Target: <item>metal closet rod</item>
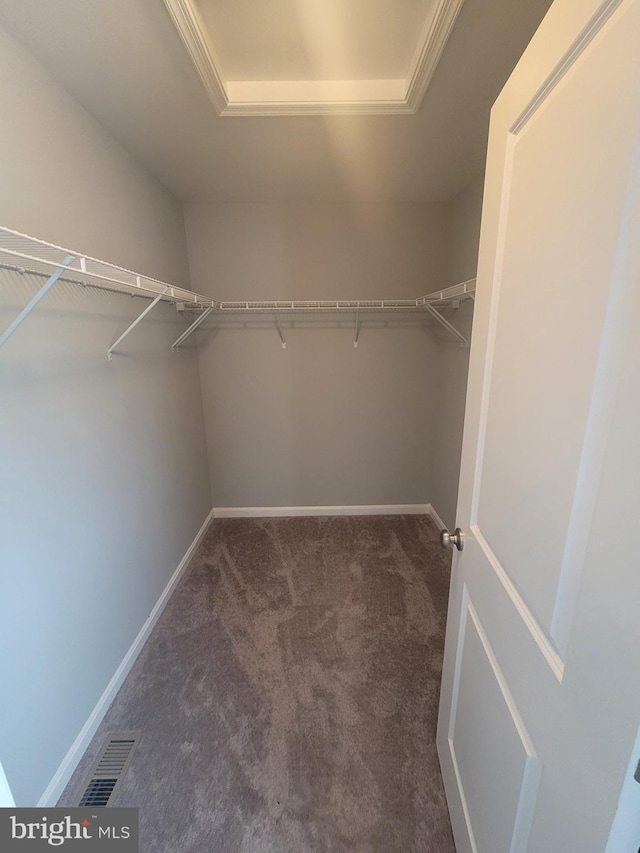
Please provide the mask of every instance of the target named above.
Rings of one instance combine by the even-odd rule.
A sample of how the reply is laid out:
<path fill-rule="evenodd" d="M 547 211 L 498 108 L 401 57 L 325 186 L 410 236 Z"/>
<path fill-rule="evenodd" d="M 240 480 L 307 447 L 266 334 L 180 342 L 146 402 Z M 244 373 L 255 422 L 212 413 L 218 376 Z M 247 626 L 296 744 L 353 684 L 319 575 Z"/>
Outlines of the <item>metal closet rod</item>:
<path fill-rule="evenodd" d="M 461 346 L 466 346 L 468 341 L 434 306 L 457 304 L 462 299 L 473 296 L 475 289 L 475 278 L 413 300 L 289 300 L 221 302 L 182 287 L 176 287 L 126 269 L 0 226 L 0 254 L 8 255 L 11 259 L 39 264 L 54 269 L 50 274 L 16 264 L 0 263 L 0 267 L 47 278 L 46 282 L 0 337 L 0 347 L 9 338 L 53 285 L 59 281 L 147 298 L 153 297 L 152 301 L 109 348 L 107 354 L 110 361 L 116 348 L 160 300 L 172 302 L 179 311 L 197 311 L 198 316 L 173 344 L 171 349 L 178 351 L 181 345 L 210 314 L 249 313 L 275 313 L 278 331 L 284 348 L 286 344 L 279 318 L 279 313 L 324 312 L 356 312 L 354 347 L 358 345 L 361 311 L 408 311 L 425 310 L 459 341 Z"/>

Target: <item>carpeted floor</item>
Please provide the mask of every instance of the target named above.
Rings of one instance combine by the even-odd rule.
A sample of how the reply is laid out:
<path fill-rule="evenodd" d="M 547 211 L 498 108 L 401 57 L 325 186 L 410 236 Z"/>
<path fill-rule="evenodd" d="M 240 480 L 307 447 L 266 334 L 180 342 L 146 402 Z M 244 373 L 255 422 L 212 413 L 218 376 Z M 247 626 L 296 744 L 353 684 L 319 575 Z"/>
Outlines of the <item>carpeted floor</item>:
<path fill-rule="evenodd" d="M 429 518 L 417 516 L 216 520 L 106 716 L 59 804 L 75 805 L 84 776 L 108 732 L 139 729 L 143 735 L 115 804 L 140 807 L 141 853 L 455 853 L 434 742 L 451 556 L 437 545 L 437 530 Z"/>

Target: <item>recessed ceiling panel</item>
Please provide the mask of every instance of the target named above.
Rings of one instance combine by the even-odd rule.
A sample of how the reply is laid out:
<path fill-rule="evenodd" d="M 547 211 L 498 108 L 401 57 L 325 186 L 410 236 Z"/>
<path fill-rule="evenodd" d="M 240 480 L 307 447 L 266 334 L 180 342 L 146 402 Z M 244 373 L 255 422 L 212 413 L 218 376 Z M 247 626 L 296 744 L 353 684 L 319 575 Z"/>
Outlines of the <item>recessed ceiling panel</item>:
<path fill-rule="evenodd" d="M 293 0 L 194 0 L 218 57 L 223 75 L 228 80 L 366 80 L 406 78 L 425 22 L 437 4 L 436 0 Z"/>
<path fill-rule="evenodd" d="M 418 109 L 464 0 L 281 0 L 164 0 L 219 115 L 275 115 L 341 113 L 414 113 Z"/>

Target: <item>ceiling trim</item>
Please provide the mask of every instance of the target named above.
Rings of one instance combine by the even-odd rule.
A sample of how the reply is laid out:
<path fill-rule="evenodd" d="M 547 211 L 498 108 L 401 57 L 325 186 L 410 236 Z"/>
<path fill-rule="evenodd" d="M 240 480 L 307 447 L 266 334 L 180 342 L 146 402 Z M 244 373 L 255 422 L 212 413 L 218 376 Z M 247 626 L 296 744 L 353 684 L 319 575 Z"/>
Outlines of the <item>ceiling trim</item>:
<path fill-rule="evenodd" d="M 197 9 L 190 0 L 164 0 L 165 4 L 215 108 L 219 116 L 229 104 L 225 83 L 220 70 L 220 62 L 207 36 L 204 24 Z"/>
<path fill-rule="evenodd" d="M 227 81 L 224 77 L 220 62 L 194 0 L 164 0 L 166 6 L 196 69 L 219 116 L 266 116 L 344 114 L 414 114 L 420 107 L 464 0 L 439 0 L 424 25 L 406 78 L 386 80 L 274 81 Z"/>
<path fill-rule="evenodd" d="M 422 102 L 463 4 L 465 0 L 442 0 L 437 5 L 432 16 L 426 20 L 407 76 L 405 98 L 413 113 L 417 112 Z"/>

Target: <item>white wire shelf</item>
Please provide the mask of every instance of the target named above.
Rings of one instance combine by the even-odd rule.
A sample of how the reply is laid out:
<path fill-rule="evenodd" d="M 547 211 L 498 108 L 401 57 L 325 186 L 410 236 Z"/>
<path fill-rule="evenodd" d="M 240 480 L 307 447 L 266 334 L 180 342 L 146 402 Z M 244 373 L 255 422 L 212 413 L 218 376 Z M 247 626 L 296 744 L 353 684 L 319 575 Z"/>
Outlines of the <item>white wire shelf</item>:
<path fill-rule="evenodd" d="M 476 279 L 472 278 L 439 291 L 432 292 L 418 299 L 417 302 L 418 306 L 424 306 L 428 304 L 434 305 L 451 305 L 468 298 L 473 298 L 475 293 L 476 285 Z"/>
<path fill-rule="evenodd" d="M 42 274 L 43 269 L 58 269 L 64 264 L 65 271 L 58 279 L 88 286 L 111 285 L 116 291 L 151 296 L 162 295 L 163 300 L 177 303 L 211 306 L 215 300 L 181 287 L 177 287 L 94 258 L 23 234 L 4 227 L 0 227 L 0 261 L 5 261 L 4 266 L 30 273 Z M 63 263 L 70 255 L 72 259 L 68 264 Z"/>
<path fill-rule="evenodd" d="M 350 300 L 315 300 L 223 301 L 213 303 L 214 313 L 274 313 L 330 312 L 377 311 L 414 311 L 423 310 L 427 305 L 440 306 L 457 306 L 462 300 L 473 297 L 475 290 L 475 278 L 429 294 L 416 299 Z M 186 311 L 201 310 L 207 306 L 199 306 L 192 303 L 178 303 L 178 309 Z"/>
<path fill-rule="evenodd" d="M 402 310 L 415 310 L 417 306 L 416 300 L 306 300 L 304 301 L 276 301 L 220 302 L 216 308 L 216 312 L 282 312 L 310 312 L 314 311 L 325 312 L 364 310 L 375 311 Z"/>
<path fill-rule="evenodd" d="M 151 302 L 108 350 L 109 360 L 122 341 L 160 300 L 173 303 L 179 311 L 195 313 L 196 318 L 174 343 L 172 348 L 177 351 L 186 338 L 209 316 L 256 314 L 273 314 L 283 347 L 287 346 L 279 319 L 281 314 L 326 313 L 349 313 L 355 316 L 355 333 L 354 346 L 357 346 L 361 312 L 426 312 L 457 339 L 463 347 L 469 342 L 437 309 L 449 306 L 458 306 L 461 300 L 474 297 L 475 278 L 415 299 L 351 300 L 319 300 L 219 301 L 185 288 L 175 286 L 94 258 L 0 226 L 0 267 L 27 273 L 47 279 L 41 289 L 0 336 L 0 346 L 10 337 L 51 287 L 58 281 L 150 298 Z"/>

